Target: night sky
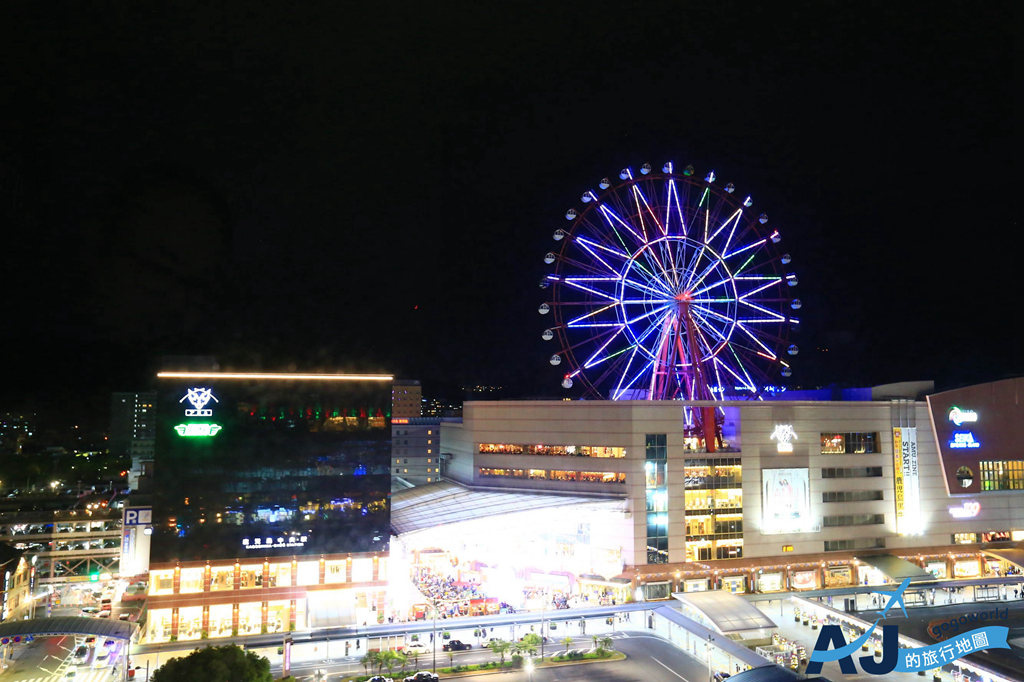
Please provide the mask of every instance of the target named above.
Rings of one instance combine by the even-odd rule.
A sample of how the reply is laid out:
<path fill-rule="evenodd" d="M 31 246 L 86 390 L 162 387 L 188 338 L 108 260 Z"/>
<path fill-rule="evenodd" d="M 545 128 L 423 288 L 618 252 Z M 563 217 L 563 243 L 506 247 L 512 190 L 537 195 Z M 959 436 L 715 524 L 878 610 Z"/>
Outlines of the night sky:
<path fill-rule="evenodd" d="M 793 383 L 862 385 L 931 378 L 943 386 L 990 380 L 1022 372 L 1019 333 L 1019 186 L 1014 180 L 1019 87 L 1013 30 L 1020 18 L 1008 2 L 534 3 L 535 12 L 513 11 L 504 3 L 108 3 L 101 9 L 70 3 L 6 3 L 0 13 L 0 213 L 4 290 L 2 408 L 84 396 L 105 410 L 108 391 L 145 388 L 161 355 L 215 354 L 231 368 L 381 370 L 424 381 L 426 393 L 447 392 L 463 383 L 501 384 L 514 396 L 559 395 L 559 372 L 547 365 L 538 285 L 552 234 L 583 191 L 624 166 L 673 160 L 732 181 L 779 225 L 800 279 L 803 327 Z"/>

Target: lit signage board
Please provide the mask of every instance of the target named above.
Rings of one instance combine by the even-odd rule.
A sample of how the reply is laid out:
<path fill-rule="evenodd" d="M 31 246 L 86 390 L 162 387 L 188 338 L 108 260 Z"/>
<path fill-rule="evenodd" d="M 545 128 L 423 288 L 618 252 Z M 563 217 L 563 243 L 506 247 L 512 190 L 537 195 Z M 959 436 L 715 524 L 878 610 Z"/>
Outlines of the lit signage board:
<path fill-rule="evenodd" d="M 980 513 L 981 507 L 980 503 L 973 500 L 963 502 L 960 507 L 948 507 L 949 514 L 954 518 L 959 519 L 965 519 L 974 518 Z"/>
<path fill-rule="evenodd" d="M 765 534 L 780 534 L 813 531 L 810 514 L 809 470 L 805 468 L 795 469 L 762 469 L 762 518 L 761 531 Z"/>
<path fill-rule="evenodd" d="M 184 409 L 184 417 L 210 417 L 214 414 L 212 408 L 207 407 L 211 400 L 215 403 L 220 402 L 213 394 L 211 388 L 200 387 L 186 388 L 186 393 L 178 402 L 183 403 L 187 400 L 192 407 Z M 192 422 L 179 424 L 173 427 L 180 437 L 213 437 L 223 428 L 220 424 L 212 423 L 196 423 Z"/>
<path fill-rule="evenodd" d="M 913 535 L 923 533 L 920 508 L 920 498 L 918 454 L 916 427 L 893 427 L 894 478 L 896 519 L 897 531 L 900 535 Z"/>
<path fill-rule="evenodd" d="M 185 409 L 185 416 L 190 417 L 206 417 L 213 415 L 212 409 L 204 407 L 211 399 L 215 402 L 220 402 L 212 393 L 212 389 L 200 387 L 187 389 L 186 395 L 179 400 L 179 404 L 187 400 L 194 407 L 191 409 Z"/>
<path fill-rule="evenodd" d="M 953 433 L 953 439 L 948 442 L 948 446 L 952 449 L 972 449 L 980 447 L 980 442 L 975 439 L 973 432 L 962 432 L 958 431 Z"/>
<path fill-rule="evenodd" d="M 152 507 L 129 507 L 124 510 L 123 526 L 143 526 L 152 524 Z"/>
<path fill-rule="evenodd" d="M 263 550 L 283 548 L 292 548 L 303 547 L 308 540 L 308 536 L 304 535 L 298 536 L 257 537 L 251 540 L 247 538 L 242 539 L 242 544 L 245 549 L 252 550 Z"/>
<path fill-rule="evenodd" d="M 965 423 L 973 423 L 978 421 L 978 413 L 972 410 L 964 410 L 956 406 L 952 406 L 948 413 L 948 419 L 958 427 Z"/>
<path fill-rule="evenodd" d="M 210 437 L 214 436 L 222 429 L 221 425 L 213 423 L 189 423 L 176 425 L 174 428 L 178 435 L 184 437 Z"/>
<path fill-rule="evenodd" d="M 793 452 L 793 448 L 792 441 L 797 440 L 798 438 L 792 425 L 788 424 L 777 424 L 774 429 L 769 438 L 777 441 L 777 450 L 779 453 L 788 454 Z"/>

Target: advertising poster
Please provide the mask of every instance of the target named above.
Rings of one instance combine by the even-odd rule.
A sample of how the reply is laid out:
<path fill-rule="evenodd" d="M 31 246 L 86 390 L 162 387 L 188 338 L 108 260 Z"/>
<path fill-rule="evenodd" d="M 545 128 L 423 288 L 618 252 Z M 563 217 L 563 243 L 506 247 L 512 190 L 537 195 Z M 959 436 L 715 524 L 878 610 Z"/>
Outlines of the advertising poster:
<path fill-rule="evenodd" d="M 893 427 L 893 438 L 895 505 L 897 532 L 902 535 L 915 534 L 920 532 L 920 501 L 916 428 L 912 427 Z"/>
<path fill-rule="evenodd" d="M 805 468 L 788 468 L 784 469 L 762 469 L 762 532 L 766 534 L 779 534 L 797 532 L 806 532 L 811 527 L 809 484 L 809 470 Z"/>

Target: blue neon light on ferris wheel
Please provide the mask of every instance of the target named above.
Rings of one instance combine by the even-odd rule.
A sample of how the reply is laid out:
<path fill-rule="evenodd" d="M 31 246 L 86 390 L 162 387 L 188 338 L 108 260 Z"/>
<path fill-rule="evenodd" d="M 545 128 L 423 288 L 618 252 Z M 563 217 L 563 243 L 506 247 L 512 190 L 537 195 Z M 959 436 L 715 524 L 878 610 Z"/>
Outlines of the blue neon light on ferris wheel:
<path fill-rule="evenodd" d="M 796 274 L 781 269 L 792 261 L 790 255 L 775 250 L 781 239 L 778 230 L 767 227 L 768 215 L 753 210 L 753 198 L 737 199 L 733 183 L 718 187 L 714 170 L 699 179 L 690 165 L 679 174 L 670 161 L 658 173 L 647 163 L 635 175 L 629 167 L 619 172 L 619 183 L 603 178 L 597 190 L 586 190 L 580 198 L 582 205 L 565 212 L 570 225 L 554 232 L 558 248 L 543 259 L 554 268 L 540 283 L 552 296 L 540 307 L 541 314 L 553 313 L 553 323 L 541 337 L 549 342 L 557 339 L 561 347 L 549 360 L 562 371 L 562 387 L 579 389 L 591 397 L 667 399 L 723 399 L 730 396 L 759 396 L 762 388 L 792 375 L 788 359 L 799 351 L 787 336 L 800 322 L 789 314 L 802 306 L 790 288 L 797 284 Z"/>

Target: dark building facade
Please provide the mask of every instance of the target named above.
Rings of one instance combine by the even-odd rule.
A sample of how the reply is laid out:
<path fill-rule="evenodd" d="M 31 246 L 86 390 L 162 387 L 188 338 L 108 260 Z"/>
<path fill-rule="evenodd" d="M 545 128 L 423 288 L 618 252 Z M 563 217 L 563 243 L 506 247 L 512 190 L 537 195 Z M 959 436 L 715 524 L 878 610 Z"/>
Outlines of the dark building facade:
<path fill-rule="evenodd" d="M 391 377 L 352 378 L 339 375 L 293 375 L 197 373 L 161 373 L 159 387 L 151 562 L 210 560 L 244 557 L 275 557 L 387 551 L 389 525 Z"/>

